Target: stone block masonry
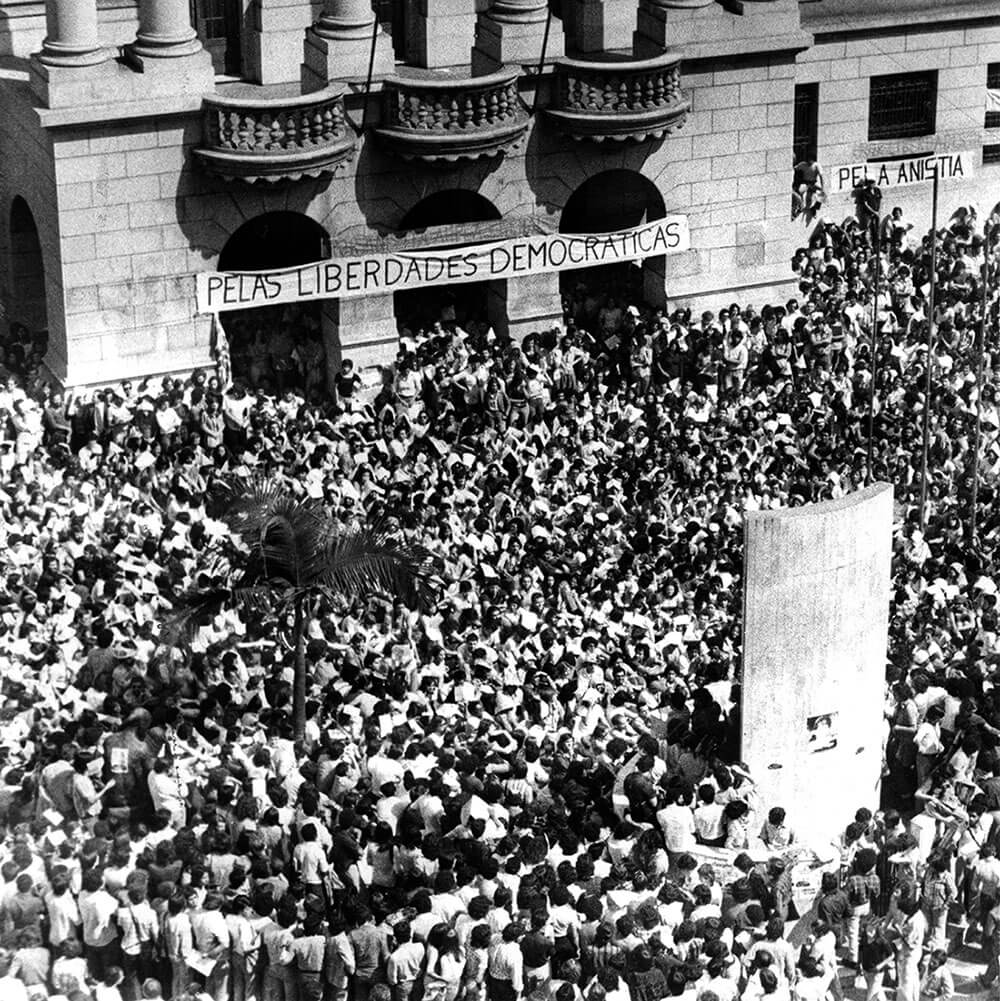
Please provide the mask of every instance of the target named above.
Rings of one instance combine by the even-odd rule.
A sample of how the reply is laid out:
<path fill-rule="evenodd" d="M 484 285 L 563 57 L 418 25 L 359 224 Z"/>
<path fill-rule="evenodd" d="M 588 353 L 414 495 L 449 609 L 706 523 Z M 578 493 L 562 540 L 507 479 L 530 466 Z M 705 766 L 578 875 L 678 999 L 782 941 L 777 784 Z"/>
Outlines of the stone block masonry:
<path fill-rule="evenodd" d="M 667 212 L 688 215 L 693 249 L 644 272 L 652 300 L 714 308 L 735 299 L 756 304 L 783 299 L 792 283 L 787 264 L 807 233 L 789 220 L 795 84 L 819 82 L 819 157 L 824 168 L 907 152 L 914 143 L 943 151 L 976 148 L 991 138 L 982 128 L 987 63 L 1000 61 L 1000 33 L 993 24 L 954 21 L 870 32 L 811 28 L 824 6 L 787 0 L 746 4 L 740 18 L 716 3 L 682 9 L 640 0 L 636 8 L 595 0 L 571 0 L 570 43 L 598 55 L 633 27 L 636 56 L 660 55 L 665 43 L 681 54 L 681 86 L 692 110 L 674 133 L 635 141 L 574 141 L 555 128 L 545 112 L 554 91 L 549 78 L 540 80 L 541 104 L 521 142 L 501 156 L 429 165 L 396 157 L 369 135 L 359 136 L 354 154 L 334 175 L 273 185 L 221 180 L 204 172 L 193 153 L 203 141 L 203 126 L 199 58 L 175 70 L 140 41 L 143 74 L 104 58 L 75 94 L 46 69 L 29 79 L 0 80 L 6 114 L 0 124 L 0 194 L 8 211 L 16 195 L 31 209 L 44 266 L 44 301 L 52 347 L 47 364 L 59 379 L 77 384 L 192 367 L 209 361 L 209 318 L 194 315 L 194 274 L 217 268 L 220 252 L 242 225 L 268 212 L 299 212 L 327 230 L 334 254 L 342 234 L 363 243 L 400 229 L 408 211 L 431 193 L 463 192 L 484 199 L 507 223 L 556 228 L 570 197 L 589 179 L 617 169 L 639 173 L 654 184 Z M 249 57 L 249 78 L 292 77 L 305 62 L 305 90 L 320 89 L 332 78 L 364 79 L 370 45 L 371 8 L 367 0 L 254 0 L 259 52 Z M 542 0 L 415 0 L 410 16 L 422 25 L 414 62 L 467 62 L 475 43 L 474 70 L 496 69 L 497 62 L 535 66 L 546 14 Z M 938 70 L 937 134 L 900 141 L 868 142 L 868 97 L 873 73 Z M 392 361 L 396 349 L 395 302 L 387 296 L 353 305 L 329 299 L 324 308 L 330 362 L 348 352 L 360 363 Z M 559 279 L 546 275 L 513 279 L 488 293 L 493 314 L 519 336 L 559 318 Z M 971 202 L 988 211 L 995 200 L 1000 168 L 978 162 L 974 180 L 942 186 L 942 215 Z M 186 6 L 177 0 L 158 5 L 142 0 L 142 15 L 123 40 L 145 35 L 165 8 L 181 48 Z M 893 194 L 919 229 L 928 223 L 929 193 L 918 186 Z M 102 112 L 96 98 L 110 82 L 129 84 Z M 377 36 L 378 76 L 393 69 L 383 35 Z M 853 211 L 849 197 L 836 197 L 828 208 L 833 217 Z M 550 57 L 566 51 L 558 23 L 548 42 Z M 525 75 L 519 95 L 530 106 L 537 86 Z M 9 263 L 0 281 L 7 302 L 15 284 Z M 43 108 L 46 93 L 58 104 L 74 97 L 77 106 Z M 11 233 L 0 234 L 0 250 L 9 249 Z M 356 125 L 361 104 L 349 97 Z"/>

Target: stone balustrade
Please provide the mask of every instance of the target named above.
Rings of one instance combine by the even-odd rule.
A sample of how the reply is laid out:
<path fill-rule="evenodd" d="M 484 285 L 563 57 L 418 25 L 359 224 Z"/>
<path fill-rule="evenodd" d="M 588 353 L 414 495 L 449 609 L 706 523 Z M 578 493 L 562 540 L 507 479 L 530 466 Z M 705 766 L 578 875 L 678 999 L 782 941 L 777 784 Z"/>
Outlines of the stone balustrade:
<path fill-rule="evenodd" d="M 649 59 L 610 59 L 606 56 L 596 60 L 560 59 L 555 63 L 555 85 L 552 103 L 546 112 L 561 133 L 577 140 L 604 141 L 640 141 L 663 137 L 683 124 L 690 107 L 681 90 L 680 73 L 681 54 L 669 52 Z"/>
<path fill-rule="evenodd" d="M 430 162 L 451 162 L 497 156 L 515 144 L 527 129 L 528 117 L 519 97 L 517 70 L 504 69 L 485 76 L 456 78 L 424 76 L 416 77 L 390 77 L 383 85 L 383 107 L 382 120 L 375 130 L 384 146 L 391 152 L 406 159 Z"/>
<path fill-rule="evenodd" d="M 203 145 L 195 151 L 203 167 L 210 172 L 228 179 L 274 182 L 330 173 L 351 156 L 355 146 L 354 133 L 345 116 L 343 90 L 337 87 L 297 97 L 264 99 L 251 96 L 206 96 Z"/>

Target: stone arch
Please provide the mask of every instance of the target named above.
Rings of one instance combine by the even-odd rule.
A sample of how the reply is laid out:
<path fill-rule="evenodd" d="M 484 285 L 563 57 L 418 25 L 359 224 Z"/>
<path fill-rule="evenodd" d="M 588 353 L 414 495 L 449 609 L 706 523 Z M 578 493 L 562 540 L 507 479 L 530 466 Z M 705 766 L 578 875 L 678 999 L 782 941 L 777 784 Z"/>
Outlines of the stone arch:
<path fill-rule="evenodd" d="M 398 326 L 425 326 L 439 318 L 443 311 L 454 310 L 456 321 L 461 325 L 473 320 L 488 322 L 497 333 L 505 333 L 507 328 L 507 280 L 499 279 L 491 281 L 408 290 L 394 294 L 394 310 Z M 493 202 L 477 191 L 464 188 L 449 188 L 437 191 L 419 200 L 403 216 L 398 229 L 404 234 L 424 233 L 427 246 L 445 249 L 476 242 L 475 232 L 469 229 L 477 223 L 499 221 L 503 216 Z"/>
<path fill-rule="evenodd" d="M 323 371 L 325 376 L 318 385 L 328 384 L 327 369 L 339 363 L 339 300 L 329 300 L 259 307 L 221 313 L 221 321 L 229 341 L 233 378 L 252 387 L 263 385 L 280 391 L 288 387 L 303 391 L 314 387 L 311 372 Z M 218 270 L 229 272 L 265 271 L 302 266 L 331 257 L 331 238 L 324 227 L 304 213 L 287 210 L 263 212 L 241 224 L 226 241 L 219 255 Z M 326 358 L 326 364 L 301 371 L 290 355 L 294 346 L 311 347 L 317 340 L 322 343 Z"/>
<path fill-rule="evenodd" d="M 574 190 L 566 202 L 560 218 L 559 231 L 565 233 L 601 233 L 627 229 L 663 218 L 666 214 L 664 198 L 656 184 L 638 171 L 621 168 L 603 171 L 588 178 Z M 564 271 L 562 279 L 564 290 L 580 282 L 624 290 L 633 296 L 640 297 L 656 308 L 666 304 L 665 273 L 665 257 L 646 258 L 639 269 L 630 263 L 605 266 L 581 271 Z"/>
<path fill-rule="evenodd" d="M 319 223 L 303 213 L 286 210 L 267 211 L 248 220 L 238 227 L 225 243 L 219 255 L 218 269 L 224 271 L 268 270 L 307 264 L 331 256 L 329 234 Z"/>
<path fill-rule="evenodd" d="M 25 199 L 19 195 L 12 200 L 9 216 L 9 239 L 10 255 L 8 273 L 10 287 L 9 291 L 8 312 L 10 322 L 22 324 L 33 332 L 48 330 L 45 268 L 38 230 L 33 213 Z"/>

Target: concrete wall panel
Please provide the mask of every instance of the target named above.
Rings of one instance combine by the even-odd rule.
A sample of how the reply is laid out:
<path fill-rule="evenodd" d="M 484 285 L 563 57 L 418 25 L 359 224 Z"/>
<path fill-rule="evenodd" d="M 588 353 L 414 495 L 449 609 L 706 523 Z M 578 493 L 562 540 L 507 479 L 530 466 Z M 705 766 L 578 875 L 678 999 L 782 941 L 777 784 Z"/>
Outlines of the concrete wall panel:
<path fill-rule="evenodd" d="M 829 823 L 844 824 L 860 806 L 877 807 L 881 767 L 883 683 L 887 640 L 892 530 L 892 487 L 882 483 L 839 500 L 786 510 L 748 514 L 746 521 L 742 752 L 768 806 L 784 806 L 793 829 L 809 837 L 832 837 Z"/>

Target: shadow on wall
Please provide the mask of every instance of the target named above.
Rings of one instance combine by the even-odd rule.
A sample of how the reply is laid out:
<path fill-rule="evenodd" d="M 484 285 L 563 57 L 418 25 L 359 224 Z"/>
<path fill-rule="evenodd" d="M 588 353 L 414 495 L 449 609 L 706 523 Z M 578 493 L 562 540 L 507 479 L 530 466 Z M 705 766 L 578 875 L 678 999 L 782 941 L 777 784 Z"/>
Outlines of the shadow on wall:
<path fill-rule="evenodd" d="M 372 133 L 360 138 L 355 163 L 355 199 L 369 229 L 383 236 L 403 229 L 405 216 L 421 201 L 438 193 L 456 190 L 478 193 L 489 176 L 504 168 L 505 154 L 462 163 L 445 165 L 404 160 L 385 151 Z M 344 236 L 359 236 L 363 234 L 348 233 Z"/>
<path fill-rule="evenodd" d="M 47 313 L 45 271 L 41 245 L 34 217 L 26 201 L 19 195 L 12 200 L 9 218 L 9 262 L 6 273 L 8 319 L 10 323 L 19 323 L 33 331 L 47 330 Z"/>
<path fill-rule="evenodd" d="M 217 267 L 217 260 L 229 240 L 242 226 L 263 215 L 276 212 L 298 213 L 315 221 L 314 212 L 324 205 L 322 194 L 330 185 L 330 177 L 304 178 L 293 182 L 250 184 L 239 180 L 227 181 L 203 171 L 191 155 L 179 175 L 174 198 L 176 218 L 187 240 L 190 250 L 212 269 Z M 197 143 L 201 136 L 200 118 L 197 124 Z"/>
<path fill-rule="evenodd" d="M 599 143 L 573 140 L 561 135 L 547 123 L 543 112 L 538 112 L 529 133 L 524 151 L 525 163 L 524 168 L 526 182 L 537 204 L 550 213 L 561 213 L 573 192 L 585 182 L 605 170 L 622 169 L 645 175 L 643 169 L 647 160 L 660 149 L 668 137 L 637 142 L 632 141 Z"/>

